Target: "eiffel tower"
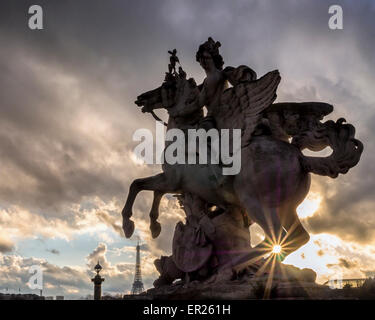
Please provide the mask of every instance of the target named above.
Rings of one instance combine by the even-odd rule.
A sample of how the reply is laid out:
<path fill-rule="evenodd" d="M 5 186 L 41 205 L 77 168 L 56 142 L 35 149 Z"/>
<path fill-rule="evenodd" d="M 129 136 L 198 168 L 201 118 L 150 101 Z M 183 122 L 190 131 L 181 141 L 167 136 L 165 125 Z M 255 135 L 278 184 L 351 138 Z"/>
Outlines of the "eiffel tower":
<path fill-rule="evenodd" d="M 144 291 L 144 286 L 142 281 L 141 270 L 140 252 L 140 248 L 139 241 L 138 241 L 136 249 L 136 258 L 135 275 L 131 293 L 134 294 L 138 294 Z"/>

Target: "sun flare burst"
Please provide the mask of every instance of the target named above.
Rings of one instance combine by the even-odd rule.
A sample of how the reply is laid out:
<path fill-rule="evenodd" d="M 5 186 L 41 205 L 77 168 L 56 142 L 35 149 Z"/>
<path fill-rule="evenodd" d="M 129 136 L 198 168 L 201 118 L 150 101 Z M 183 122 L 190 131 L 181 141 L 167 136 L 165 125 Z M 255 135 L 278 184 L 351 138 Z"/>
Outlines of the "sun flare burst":
<path fill-rule="evenodd" d="M 278 254 L 281 253 L 282 248 L 281 247 L 280 245 L 274 245 L 273 248 L 272 253 Z"/>

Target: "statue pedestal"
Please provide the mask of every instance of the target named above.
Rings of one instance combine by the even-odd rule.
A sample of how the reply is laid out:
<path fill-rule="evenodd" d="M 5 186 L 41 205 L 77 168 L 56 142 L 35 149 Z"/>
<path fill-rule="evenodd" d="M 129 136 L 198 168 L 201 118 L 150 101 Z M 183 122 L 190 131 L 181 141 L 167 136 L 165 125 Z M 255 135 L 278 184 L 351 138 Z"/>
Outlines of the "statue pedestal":
<path fill-rule="evenodd" d="M 185 199 L 184 208 L 188 218 L 186 224 L 179 222 L 176 226 L 173 243 L 173 254 L 168 257 L 163 256 L 155 261 L 155 265 L 161 276 L 154 283 L 155 288 L 149 290 L 136 297 L 127 297 L 131 299 L 180 299 L 185 300 L 194 299 L 228 299 L 297 298 L 312 298 L 325 297 L 329 288 L 315 284 L 316 276 L 315 271 L 308 269 L 301 269 L 281 263 L 273 256 L 262 258 L 248 267 L 240 267 L 239 258 L 251 252 L 249 225 L 248 221 L 241 210 L 234 208 L 213 216 L 208 213 L 199 215 L 199 199 L 188 197 L 189 203 Z M 192 210 L 193 205 L 197 206 Z"/>
<path fill-rule="evenodd" d="M 261 276 L 256 276 L 244 275 L 235 279 L 229 270 L 219 273 L 204 281 L 194 281 L 184 284 L 181 280 L 172 284 L 150 289 L 143 293 L 135 297 L 125 296 L 124 299 L 150 300 L 242 300 L 265 299 L 333 299 L 334 292 L 326 286 L 315 284 L 316 273 L 309 269 L 300 269 L 290 265 L 279 264 L 275 268 L 275 272 L 272 277 L 266 273 Z"/>

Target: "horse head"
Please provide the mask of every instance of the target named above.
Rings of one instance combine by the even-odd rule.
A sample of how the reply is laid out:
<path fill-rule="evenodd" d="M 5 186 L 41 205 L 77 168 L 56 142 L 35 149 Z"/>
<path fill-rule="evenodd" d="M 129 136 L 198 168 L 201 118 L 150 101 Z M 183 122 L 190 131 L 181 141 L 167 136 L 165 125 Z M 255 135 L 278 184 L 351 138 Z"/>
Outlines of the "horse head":
<path fill-rule="evenodd" d="M 200 91 L 193 78 L 186 79 L 186 74 L 181 69 L 179 73 L 167 73 L 163 84 L 157 88 L 144 93 L 137 97 L 135 104 L 142 108 L 141 111 L 151 113 L 158 122 L 162 120 L 155 115 L 154 110 L 163 108 L 167 110 L 171 120 L 175 123 L 181 124 L 182 128 L 186 124 L 190 124 L 203 117 L 203 113 L 199 104 L 199 97 Z"/>

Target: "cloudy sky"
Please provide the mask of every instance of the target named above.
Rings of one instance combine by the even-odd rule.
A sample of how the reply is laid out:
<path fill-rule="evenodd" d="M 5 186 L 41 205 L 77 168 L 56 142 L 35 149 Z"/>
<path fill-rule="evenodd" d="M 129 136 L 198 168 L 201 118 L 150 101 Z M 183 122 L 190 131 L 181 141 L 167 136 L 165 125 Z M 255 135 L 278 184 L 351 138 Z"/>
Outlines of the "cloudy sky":
<path fill-rule="evenodd" d="M 160 166 L 145 166 L 134 161 L 132 135 L 137 128 L 155 128 L 154 119 L 138 110 L 134 103 L 136 95 L 160 85 L 168 64 L 167 50 L 177 48 L 183 68 L 200 83 L 204 75 L 194 58 L 197 47 L 210 36 L 221 42 L 225 65 L 249 65 L 260 75 L 278 67 L 283 78 L 278 90 L 278 101 L 325 101 L 335 106 L 331 119 L 344 117 L 357 128 L 357 137 L 366 145 L 360 163 L 347 174 L 336 179 L 313 176 L 310 194 L 298 210 L 303 222 L 311 236 L 310 242 L 287 258 L 286 262 L 316 270 L 320 284 L 332 277 L 362 277 L 375 275 L 375 217 L 374 212 L 375 124 L 375 2 L 371 1 L 243 0 L 172 0 L 43 1 L 1 0 L 0 8 L 0 293 L 5 290 L 30 292 L 26 285 L 29 265 L 43 265 L 45 294 L 78 298 L 92 292 L 92 268 L 100 258 L 106 280 L 102 290 L 115 294 L 130 291 L 134 276 L 135 247 L 138 235 L 143 243 L 143 275 L 145 287 L 151 287 L 157 273 L 153 265 L 153 259 L 171 251 L 171 239 L 175 223 L 184 217 L 173 197 L 164 197 L 161 210 L 162 234 L 157 240 L 152 240 L 148 228 L 148 213 L 151 203 L 151 193 L 142 192 L 135 205 L 136 236 L 127 240 L 122 235 L 120 214 L 131 180 L 160 172 Z M 330 4 L 340 4 L 344 12 L 344 30 L 328 29 L 328 8 Z M 44 11 L 44 30 L 28 29 L 28 8 L 33 4 L 40 4 Z M 260 239 L 260 230 L 252 227 L 253 242 Z"/>

